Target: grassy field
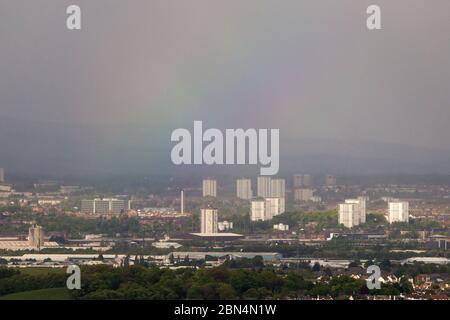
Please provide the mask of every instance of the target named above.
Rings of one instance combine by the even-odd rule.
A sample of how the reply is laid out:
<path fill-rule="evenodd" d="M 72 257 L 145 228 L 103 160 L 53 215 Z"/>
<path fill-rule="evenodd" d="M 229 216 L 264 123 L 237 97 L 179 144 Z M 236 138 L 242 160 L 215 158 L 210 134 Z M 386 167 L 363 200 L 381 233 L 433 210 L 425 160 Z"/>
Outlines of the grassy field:
<path fill-rule="evenodd" d="M 48 289 L 44 289 L 21 292 L 11 294 L 3 296 L 0 296 L 0 300 L 70 300 L 71 298 L 69 290 L 66 288 L 50 288 Z"/>
<path fill-rule="evenodd" d="M 49 288 L 45 289 L 35 290 L 14 293 L 2 296 L 0 296 L 0 300 L 67 300 L 71 298 L 69 290 L 65 288 Z M 65 268 L 20 268 L 19 270 L 21 274 L 33 276 L 43 276 L 49 274 L 65 274 Z"/>

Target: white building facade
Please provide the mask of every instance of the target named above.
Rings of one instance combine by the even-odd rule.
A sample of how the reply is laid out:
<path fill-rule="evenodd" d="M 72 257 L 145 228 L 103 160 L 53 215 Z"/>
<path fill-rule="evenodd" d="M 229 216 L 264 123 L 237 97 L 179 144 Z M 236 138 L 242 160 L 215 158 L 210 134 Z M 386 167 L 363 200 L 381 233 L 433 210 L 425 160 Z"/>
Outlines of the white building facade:
<path fill-rule="evenodd" d="M 339 205 L 339 224 L 343 224 L 344 226 L 348 228 L 352 228 L 355 226 L 359 225 L 359 205 L 355 203 L 342 203 L 340 204 Z"/>
<path fill-rule="evenodd" d="M 203 182 L 202 190 L 203 192 L 203 197 L 208 197 L 206 196 L 215 197 L 217 196 L 217 183 L 215 179 L 204 179 Z"/>
<path fill-rule="evenodd" d="M 250 215 L 251 221 L 265 221 L 270 220 L 274 217 L 285 212 L 285 198 L 268 197 L 263 200 L 255 200 L 251 202 L 251 211 Z"/>
<path fill-rule="evenodd" d="M 313 197 L 313 193 L 314 193 L 312 189 L 307 189 L 301 188 L 299 189 L 294 189 L 294 201 L 310 201 Z"/>
<path fill-rule="evenodd" d="M 345 200 L 345 203 L 350 204 L 355 204 L 357 205 L 358 213 L 357 211 L 358 219 L 358 225 L 366 222 L 366 207 L 367 197 L 361 196 L 355 199 L 349 199 Z"/>
<path fill-rule="evenodd" d="M 265 201 L 263 200 L 255 200 L 251 202 L 251 210 L 250 217 L 251 221 L 263 221 L 267 220 L 265 214 Z"/>
<path fill-rule="evenodd" d="M 285 212 L 285 198 L 274 197 L 270 197 L 265 199 L 266 207 L 265 206 L 266 212 L 267 220 L 269 220 L 276 216 Z"/>
<path fill-rule="evenodd" d="M 407 202 L 401 201 L 397 201 L 395 202 L 389 202 L 388 207 L 389 205 L 388 219 L 391 224 L 394 222 L 409 222 L 409 203 Z"/>
<path fill-rule="evenodd" d="M 233 222 L 227 221 L 221 221 L 223 222 L 218 222 L 218 230 L 221 231 L 225 231 L 233 229 Z"/>
<path fill-rule="evenodd" d="M 251 179 L 247 179 L 241 178 L 243 179 L 238 179 L 236 182 L 236 190 L 237 194 L 236 194 L 238 198 L 246 200 L 250 200 L 253 196 L 252 188 L 251 183 Z"/>
<path fill-rule="evenodd" d="M 271 195 L 271 177 L 265 176 L 259 176 L 257 179 L 257 196 L 263 198 L 272 196 Z"/>
<path fill-rule="evenodd" d="M 130 208 L 130 201 L 121 199 L 109 198 L 104 199 L 82 200 L 81 203 L 81 212 L 91 214 L 115 214 L 126 213 Z"/>
<path fill-rule="evenodd" d="M 272 179 L 270 185 L 270 197 L 285 198 L 285 179 Z"/>
<path fill-rule="evenodd" d="M 280 223 L 278 224 L 273 225 L 273 229 L 275 230 L 284 231 L 288 231 L 289 229 L 289 225 L 284 224 Z"/>
<path fill-rule="evenodd" d="M 203 234 L 211 234 L 218 233 L 218 213 L 217 209 L 214 209 L 209 208 L 205 209 L 201 209 L 201 231 L 199 231 Z"/>

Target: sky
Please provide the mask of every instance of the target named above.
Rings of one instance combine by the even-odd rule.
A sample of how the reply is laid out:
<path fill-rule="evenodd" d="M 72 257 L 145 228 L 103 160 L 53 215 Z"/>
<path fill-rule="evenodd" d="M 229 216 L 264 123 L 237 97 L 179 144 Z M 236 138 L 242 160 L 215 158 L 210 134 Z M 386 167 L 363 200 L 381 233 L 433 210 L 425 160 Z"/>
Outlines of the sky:
<path fill-rule="evenodd" d="M 58 174 L 136 174 L 184 173 L 193 170 L 222 170 L 223 168 L 174 167 L 170 162 L 171 132 L 178 128 L 192 129 L 194 120 L 202 120 L 206 128 L 280 128 L 280 173 L 384 174 L 389 173 L 450 173 L 450 2 L 446 0 L 370 0 L 281 0 L 192 0 L 186 1 L 164 0 L 63 0 L 2 0 L 0 4 L 0 166 L 11 172 Z M 66 27 L 66 7 L 72 4 L 80 5 L 82 12 L 82 30 L 69 32 Z M 371 4 L 379 4 L 382 11 L 382 30 L 370 31 L 366 28 L 366 7 Z M 242 168 L 226 168 L 230 174 L 239 174 Z"/>

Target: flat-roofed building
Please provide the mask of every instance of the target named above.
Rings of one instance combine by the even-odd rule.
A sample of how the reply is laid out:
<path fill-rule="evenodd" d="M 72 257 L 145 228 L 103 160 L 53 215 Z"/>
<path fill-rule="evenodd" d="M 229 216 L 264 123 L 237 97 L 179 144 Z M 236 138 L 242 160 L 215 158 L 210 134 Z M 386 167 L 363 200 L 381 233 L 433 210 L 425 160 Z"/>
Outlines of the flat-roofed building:
<path fill-rule="evenodd" d="M 339 204 L 339 224 L 343 224 L 344 226 L 348 228 L 352 228 L 355 226 L 359 225 L 359 205 L 356 203 L 341 203 L 343 204 Z"/>
<path fill-rule="evenodd" d="M 266 197 L 270 197 L 271 195 L 271 182 L 272 178 L 268 176 L 259 176 L 257 179 L 257 196 L 265 198 Z"/>
<path fill-rule="evenodd" d="M 53 206 L 60 205 L 62 201 L 63 200 L 57 199 L 49 199 L 46 198 L 42 199 L 38 199 L 38 205 L 43 206 Z"/>
<path fill-rule="evenodd" d="M 42 227 L 37 225 L 35 225 L 29 228 L 28 242 L 29 246 L 38 250 L 39 250 L 44 247 L 44 231 Z"/>
<path fill-rule="evenodd" d="M 119 214 L 127 212 L 130 208 L 130 203 L 128 200 L 111 198 L 102 199 L 84 200 L 81 201 L 81 212 L 89 214 Z"/>
<path fill-rule="evenodd" d="M 264 221 L 268 219 L 266 219 L 265 210 L 265 201 L 263 200 L 253 200 L 251 203 L 251 213 L 250 215 L 251 221 Z"/>
<path fill-rule="evenodd" d="M 208 256 L 220 258 L 221 257 L 229 256 L 229 257 L 242 259 L 243 258 L 252 259 L 259 255 L 263 260 L 268 262 L 280 260 L 283 257 L 282 254 L 274 252 L 219 252 L 215 251 L 209 252 L 185 252 L 177 251 L 167 254 L 167 261 L 171 257 L 179 257 L 182 259 L 187 257 L 192 260 L 198 260 L 202 259 L 203 260 Z M 231 237 L 235 234 L 230 234 Z M 234 236 L 240 236 L 239 234 Z"/>
<path fill-rule="evenodd" d="M 359 202 L 360 208 L 360 223 L 365 223 L 366 221 L 366 216 L 367 214 L 366 209 L 367 205 L 368 197 L 364 196 L 361 196 L 357 198 Z"/>
<path fill-rule="evenodd" d="M 265 207 L 267 220 L 269 220 L 276 216 L 285 212 L 285 198 L 279 197 L 272 197 L 264 199 L 266 204 Z"/>
<path fill-rule="evenodd" d="M 250 215 L 251 221 L 265 221 L 270 220 L 274 217 L 285 212 L 285 198 L 267 197 L 269 198 L 254 200 L 251 203 L 251 213 Z"/>
<path fill-rule="evenodd" d="M 238 198 L 246 200 L 250 200 L 253 196 L 251 183 L 251 179 L 240 178 L 242 179 L 237 179 L 236 184 L 236 193 Z"/>
<path fill-rule="evenodd" d="M 123 213 L 129 210 L 129 208 L 128 201 L 119 199 L 109 199 L 109 212 L 113 214 L 118 214 Z"/>
<path fill-rule="evenodd" d="M 225 231 L 233 229 L 233 222 L 225 221 L 221 221 L 223 222 L 218 222 L 218 230 L 221 231 Z"/>
<path fill-rule="evenodd" d="M 270 183 L 270 197 L 285 198 L 285 179 L 272 179 Z"/>
<path fill-rule="evenodd" d="M 13 190 L 11 185 L 3 184 L 4 185 L 0 185 L 0 192 L 11 193 Z"/>
<path fill-rule="evenodd" d="M 356 204 L 357 206 L 357 211 L 356 213 L 358 218 L 358 222 L 357 225 L 361 224 L 366 222 L 366 207 L 367 197 L 361 196 L 355 199 L 347 199 L 346 198 L 345 203 L 352 204 Z"/>
<path fill-rule="evenodd" d="M 275 230 L 284 231 L 288 231 L 289 229 L 289 225 L 281 223 L 273 225 L 273 229 Z"/>
<path fill-rule="evenodd" d="M 389 223 L 400 222 L 409 222 L 409 203 L 404 201 L 397 201 L 395 202 L 389 202 Z"/>
<path fill-rule="evenodd" d="M 83 213 L 87 213 L 94 214 L 95 212 L 95 201 L 93 200 L 81 200 L 81 212 Z"/>
<path fill-rule="evenodd" d="M 99 200 L 94 200 L 95 213 L 98 214 L 106 214 L 110 213 L 110 201 L 106 199 L 97 199 Z"/>
<path fill-rule="evenodd" d="M 215 179 L 204 179 L 203 182 L 202 189 L 203 197 L 216 197 L 217 195 L 217 183 Z"/>
<path fill-rule="evenodd" d="M 201 233 L 203 234 L 214 233 L 218 233 L 218 210 L 216 209 L 209 208 L 205 209 L 201 209 Z"/>
<path fill-rule="evenodd" d="M 311 189 L 302 188 L 298 189 L 294 189 L 294 201 L 310 201 L 313 197 L 313 192 L 315 192 Z"/>

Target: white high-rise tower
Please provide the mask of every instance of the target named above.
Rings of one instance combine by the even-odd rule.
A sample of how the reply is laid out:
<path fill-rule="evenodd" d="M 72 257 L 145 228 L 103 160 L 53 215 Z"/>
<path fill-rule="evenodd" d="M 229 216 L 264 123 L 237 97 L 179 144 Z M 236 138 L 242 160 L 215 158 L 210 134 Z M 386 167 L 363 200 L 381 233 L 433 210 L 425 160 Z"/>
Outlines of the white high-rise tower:
<path fill-rule="evenodd" d="M 349 199 L 345 200 L 346 205 L 347 204 L 355 204 L 357 209 L 356 213 L 357 217 L 357 225 L 361 224 L 366 222 L 366 205 L 367 197 L 361 196 L 355 199 Z"/>
<path fill-rule="evenodd" d="M 274 217 L 285 212 L 285 198 L 269 198 L 271 197 L 260 200 L 255 200 L 251 201 L 251 210 L 250 217 L 252 221 L 265 221 L 270 220 Z"/>
<path fill-rule="evenodd" d="M 257 179 L 257 196 L 259 197 L 263 197 L 263 198 L 272 196 L 271 195 L 271 177 L 267 176 L 259 176 Z"/>
<path fill-rule="evenodd" d="M 285 198 L 285 179 L 273 179 L 272 181 L 271 179 L 270 196 L 271 197 Z"/>
<path fill-rule="evenodd" d="M 398 222 L 409 222 L 409 203 L 407 202 L 403 202 L 398 201 L 394 202 L 389 202 L 389 223 Z"/>
<path fill-rule="evenodd" d="M 37 225 L 33 225 L 33 226 L 29 228 L 28 242 L 30 247 L 33 247 L 34 249 L 41 250 L 44 246 L 44 231 L 42 227 Z"/>
<path fill-rule="evenodd" d="M 361 196 L 357 198 L 359 202 L 360 208 L 360 223 L 365 223 L 366 221 L 366 203 L 369 197 Z"/>
<path fill-rule="evenodd" d="M 201 209 L 201 233 L 204 234 L 211 234 L 218 233 L 218 213 L 217 209 L 208 208 L 206 209 Z"/>
<path fill-rule="evenodd" d="M 203 197 L 211 196 L 212 197 L 216 197 L 217 195 L 217 184 L 215 179 L 204 179 L 203 182 Z"/>
<path fill-rule="evenodd" d="M 359 223 L 359 205 L 356 203 L 341 203 L 343 204 L 339 204 L 339 224 L 343 224 L 346 228 L 351 228 L 358 225 Z"/>
<path fill-rule="evenodd" d="M 238 179 L 236 182 L 236 187 L 237 197 L 241 199 L 248 200 L 252 198 L 253 194 L 252 195 L 251 179 L 247 179 L 241 178 L 243 179 Z"/>
<path fill-rule="evenodd" d="M 251 221 L 264 221 L 268 219 L 266 219 L 265 210 L 265 206 L 266 204 L 264 200 L 255 200 L 251 202 L 251 210 L 250 217 Z"/>

